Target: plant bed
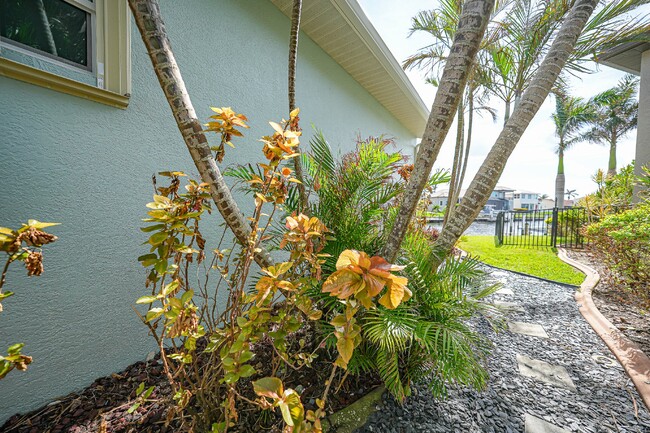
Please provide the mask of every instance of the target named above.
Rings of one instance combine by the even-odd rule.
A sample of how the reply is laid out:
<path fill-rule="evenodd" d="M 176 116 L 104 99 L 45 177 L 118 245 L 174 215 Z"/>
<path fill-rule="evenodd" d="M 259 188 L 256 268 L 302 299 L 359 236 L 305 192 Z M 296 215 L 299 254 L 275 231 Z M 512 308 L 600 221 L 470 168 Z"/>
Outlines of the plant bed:
<path fill-rule="evenodd" d="M 171 433 L 177 430 L 177 419 L 165 426 L 165 418 L 169 407 L 165 402 L 172 392 L 165 378 L 159 356 L 149 361 L 134 363 L 121 372 L 97 379 L 85 389 L 67 395 L 31 412 L 12 416 L 0 429 L 1 433 L 94 433 L 98 432 L 115 433 Z M 358 377 L 348 376 L 339 393 L 331 393 L 328 399 L 327 412 L 334 415 L 374 390 L 380 383 L 378 378 L 367 375 Z M 295 389 L 302 390 L 302 397 L 306 409 L 315 409 L 315 399 L 322 395 L 327 377 L 320 377 L 329 373 L 326 367 L 331 362 L 323 360 L 314 364 L 314 369 L 296 372 L 287 383 Z M 264 431 L 273 433 L 282 431 L 282 417 L 278 411 L 241 411 L 240 424 L 231 432 L 253 432 Z M 136 389 L 140 383 L 155 387 L 148 403 L 129 413 L 136 399 Z M 257 367 L 265 364 L 263 356 L 258 358 Z M 340 380 L 336 380 L 332 387 L 337 387 Z"/>
<path fill-rule="evenodd" d="M 645 354 L 650 355 L 650 311 L 643 307 L 643 302 L 623 286 L 615 282 L 611 275 L 611 271 L 591 254 L 585 251 L 567 250 L 569 257 L 587 264 L 597 270 L 602 279 L 592 292 L 592 297 L 597 308 L 609 321 L 629 339 L 639 346 Z"/>

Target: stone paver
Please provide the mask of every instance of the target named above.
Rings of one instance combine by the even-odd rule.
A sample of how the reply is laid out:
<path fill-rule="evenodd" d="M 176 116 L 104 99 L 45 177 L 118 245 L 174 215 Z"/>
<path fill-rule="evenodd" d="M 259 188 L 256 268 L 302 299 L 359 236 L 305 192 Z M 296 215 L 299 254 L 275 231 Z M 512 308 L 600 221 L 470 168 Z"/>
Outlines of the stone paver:
<path fill-rule="evenodd" d="M 526 413 L 525 418 L 525 433 L 571 433 L 566 430 L 548 422 L 542 419 L 536 417 Z"/>
<path fill-rule="evenodd" d="M 549 337 L 545 330 L 541 325 L 532 323 L 518 322 L 508 322 L 508 325 L 511 332 L 535 337 L 544 338 L 549 338 Z"/>
<path fill-rule="evenodd" d="M 516 357 L 519 371 L 524 376 L 531 377 L 552 385 L 566 388 L 576 392 L 576 388 L 566 369 L 561 366 L 556 366 L 540 360 L 533 359 L 518 353 Z"/>
<path fill-rule="evenodd" d="M 525 310 L 520 304 L 513 302 L 499 301 L 495 301 L 493 302 L 496 306 L 508 308 L 510 311 L 523 313 Z"/>
<path fill-rule="evenodd" d="M 511 289 L 507 288 L 501 288 L 495 292 L 495 294 L 506 295 L 513 295 L 514 293 Z"/>

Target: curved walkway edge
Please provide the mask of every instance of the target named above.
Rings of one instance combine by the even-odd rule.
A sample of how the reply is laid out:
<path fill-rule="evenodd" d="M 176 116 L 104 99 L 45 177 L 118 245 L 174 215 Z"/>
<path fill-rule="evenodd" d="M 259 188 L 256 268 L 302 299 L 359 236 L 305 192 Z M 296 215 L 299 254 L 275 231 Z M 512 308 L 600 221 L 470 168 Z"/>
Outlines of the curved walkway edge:
<path fill-rule="evenodd" d="M 592 290 L 598 283 L 600 278 L 597 272 L 589 266 L 569 258 L 564 249 L 558 247 L 558 258 L 586 274 L 586 278 L 576 293 L 575 298 L 580 312 L 597 334 L 605 343 L 621 364 L 637 389 L 646 407 L 650 410 L 650 358 L 635 344 L 631 341 L 600 313 L 595 305 L 591 294 Z"/>

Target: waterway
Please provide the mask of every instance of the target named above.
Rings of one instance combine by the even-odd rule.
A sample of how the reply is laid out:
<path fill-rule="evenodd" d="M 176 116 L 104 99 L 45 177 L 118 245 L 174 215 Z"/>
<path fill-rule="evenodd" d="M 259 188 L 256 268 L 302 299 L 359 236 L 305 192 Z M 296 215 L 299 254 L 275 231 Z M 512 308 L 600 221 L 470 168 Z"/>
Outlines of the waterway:
<path fill-rule="evenodd" d="M 466 235 L 487 235 L 494 236 L 495 230 L 496 222 L 480 221 L 476 221 L 472 223 L 464 233 Z M 429 225 L 436 228 L 439 230 L 441 229 L 442 225 L 438 223 L 433 223 Z"/>

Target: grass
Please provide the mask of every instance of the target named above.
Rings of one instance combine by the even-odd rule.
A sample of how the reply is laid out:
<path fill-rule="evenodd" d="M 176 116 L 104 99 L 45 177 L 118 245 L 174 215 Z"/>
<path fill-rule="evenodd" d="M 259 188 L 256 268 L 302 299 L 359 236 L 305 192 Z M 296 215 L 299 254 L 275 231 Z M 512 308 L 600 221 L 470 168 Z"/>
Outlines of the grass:
<path fill-rule="evenodd" d="M 458 246 L 487 264 L 509 270 L 520 272 L 555 281 L 575 285 L 580 285 L 584 279 L 584 275 L 558 258 L 556 249 L 551 247 L 522 247 L 505 245 L 495 246 L 494 236 L 462 236 Z"/>

